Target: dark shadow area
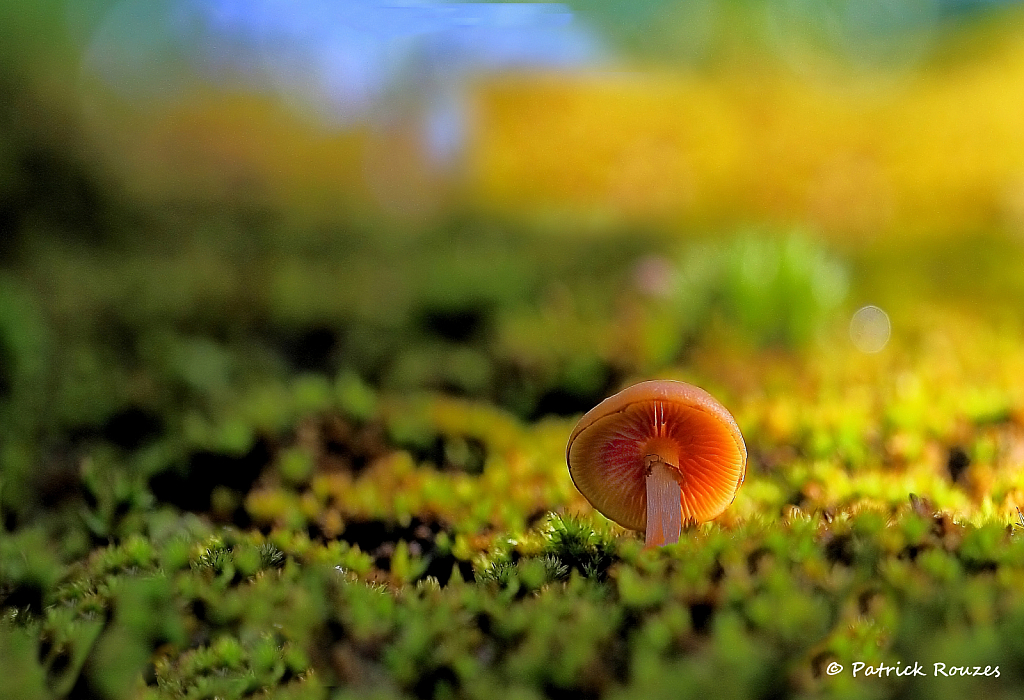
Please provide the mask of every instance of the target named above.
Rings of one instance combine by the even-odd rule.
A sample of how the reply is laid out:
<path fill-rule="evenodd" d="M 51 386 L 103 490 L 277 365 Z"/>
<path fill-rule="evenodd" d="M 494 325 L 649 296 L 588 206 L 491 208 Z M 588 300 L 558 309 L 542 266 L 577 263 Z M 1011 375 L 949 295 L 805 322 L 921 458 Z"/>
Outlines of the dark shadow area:
<path fill-rule="evenodd" d="M 248 492 L 264 468 L 270 463 L 272 456 L 271 446 L 267 440 L 260 438 L 246 454 L 238 457 L 212 452 L 197 452 L 190 457 L 184 470 L 171 469 L 155 475 L 150 481 L 150 487 L 157 501 L 166 502 L 184 510 L 195 512 L 208 512 L 211 507 L 211 494 L 216 487 L 221 486 L 243 493 Z"/>

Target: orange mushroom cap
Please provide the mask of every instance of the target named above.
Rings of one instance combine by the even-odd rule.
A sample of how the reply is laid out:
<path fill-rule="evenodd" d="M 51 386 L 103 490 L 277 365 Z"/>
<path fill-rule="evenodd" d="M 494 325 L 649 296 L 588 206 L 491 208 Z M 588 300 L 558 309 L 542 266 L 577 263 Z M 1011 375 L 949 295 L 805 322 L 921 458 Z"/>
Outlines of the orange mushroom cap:
<path fill-rule="evenodd" d="M 744 478 L 747 454 L 742 435 L 732 415 L 706 391 L 682 381 L 656 380 L 636 384 L 604 400 L 581 418 L 570 435 L 566 455 L 570 474 L 576 487 L 598 511 L 624 527 L 641 531 L 647 528 L 648 494 L 646 481 L 654 462 L 664 463 L 668 474 L 679 483 L 682 522 L 703 522 L 717 517 L 733 500 Z"/>

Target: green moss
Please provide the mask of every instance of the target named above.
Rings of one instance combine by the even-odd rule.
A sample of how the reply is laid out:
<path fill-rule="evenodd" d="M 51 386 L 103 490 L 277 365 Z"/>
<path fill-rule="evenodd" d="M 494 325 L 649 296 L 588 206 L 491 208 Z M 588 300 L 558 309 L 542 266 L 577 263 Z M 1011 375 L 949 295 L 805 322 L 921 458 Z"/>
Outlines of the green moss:
<path fill-rule="evenodd" d="M 995 322 L 961 312 L 948 296 L 901 301 L 881 283 L 871 286 L 864 255 L 847 245 L 842 256 L 828 244 L 794 234 L 763 238 L 748 233 L 697 244 L 644 234 L 582 240 L 542 238 L 461 221 L 419 238 L 379 235 L 309 251 L 285 229 L 271 231 L 243 256 L 227 223 L 172 232 L 154 226 L 155 242 L 97 246 L 87 254 L 46 241 L 3 273 L 0 294 L 0 697 L 998 697 L 1024 680 L 1024 537 L 1012 523 L 1024 498 L 1019 482 L 1024 344 L 1017 321 Z M 735 414 L 748 442 L 749 470 L 736 500 L 715 523 L 687 526 L 678 545 L 654 549 L 595 512 L 574 487 L 565 465 L 565 441 L 580 413 L 634 378 L 677 377 L 712 390 Z M 832 661 L 1000 664 L 1000 680 L 854 679 L 822 670 Z M 843 294 L 855 302 L 891 299 L 894 334 L 886 351 L 865 356 L 850 345 Z M 896 275 L 906 264 L 882 245 L 872 261 Z M 660 287 L 644 260 L 668 274 Z"/>

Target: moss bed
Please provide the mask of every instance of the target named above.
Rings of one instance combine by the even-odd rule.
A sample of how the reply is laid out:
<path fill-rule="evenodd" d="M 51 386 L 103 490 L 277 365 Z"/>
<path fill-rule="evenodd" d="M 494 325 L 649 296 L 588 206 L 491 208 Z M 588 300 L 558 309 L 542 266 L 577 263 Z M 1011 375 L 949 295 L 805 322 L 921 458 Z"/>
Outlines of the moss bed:
<path fill-rule="evenodd" d="M 43 235 L 19 240 L 0 276 L 2 532 L 0 539 L 0 696 L 15 698 L 346 698 L 1013 697 L 1024 680 L 1024 491 L 1024 339 L 1018 241 L 999 236 L 829 246 L 813 236 L 778 230 L 685 236 L 626 230 L 615 236 L 554 235 L 466 217 L 417 236 L 341 230 L 315 234 L 281 224 L 249 230 L 252 219 L 191 213 L 147 221 L 152 234 L 77 241 Z M 627 382 L 654 377 L 685 379 L 707 388 L 735 413 L 751 453 L 747 479 L 734 505 L 715 522 L 690 528 L 677 545 L 645 552 L 640 534 L 624 531 L 594 512 L 571 484 L 564 461 L 565 441 L 578 415 Z M 846 326 L 853 310 L 869 302 L 888 310 L 894 334 L 882 352 L 865 355 L 852 346 Z M 941 675 L 936 664 L 976 671 L 982 675 Z"/>

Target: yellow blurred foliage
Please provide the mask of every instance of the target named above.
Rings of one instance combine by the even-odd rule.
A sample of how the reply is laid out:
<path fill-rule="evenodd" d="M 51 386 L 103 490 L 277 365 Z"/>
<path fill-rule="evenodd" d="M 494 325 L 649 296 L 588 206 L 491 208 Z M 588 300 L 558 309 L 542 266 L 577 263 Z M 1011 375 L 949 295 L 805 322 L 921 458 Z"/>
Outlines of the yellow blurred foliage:
<path fill-rule="evenodd" d="M 767 220 L 807 223 L 834 234 L 857 236 L 881 232 L 949 232 L 1024 223 L 1024 37 L 976 58 L 896 78 L 862 77 L 831 85 L 803 80 L 779 68 L 700 75 L 636 73 L 598 73 L 576 78 L 517 79 L 486 85 L 479 94 L 471 180 L 475 196 L 498 208 L 604 212 L 612 218 L 638 216 L 698 223 Z"/>
<path fill-rule="evenodd" d="M 645 69 L 537 76 L 517 75 L 483 81 L 474 87 L 465 163 L 436 172 L 418 139 L 420 115 L 411 112 L 387 127 L 332 127 L 300 115 L 269 96 L 208 93 L 125 120 L 107 119 L 100 130 L 107 151 L 127 166 L 137 187 L 162 194 L 176 189 L 288 206 L 293 212 L 332 216 L 368 206 L 428 215 L 460 199 L 479 210 L 579 222 L 651 221 L 694 226 L 756 221 L 805 224 L 842 238 L 884 234 L 944 233 L 1024 227 L 1024 43 L 1023 35 L 991 40 L 988 47 L 897 74 L 835 74 L 833 82 L 802 76 L 774 61 L 753 61 L 696 72 Z"/>

